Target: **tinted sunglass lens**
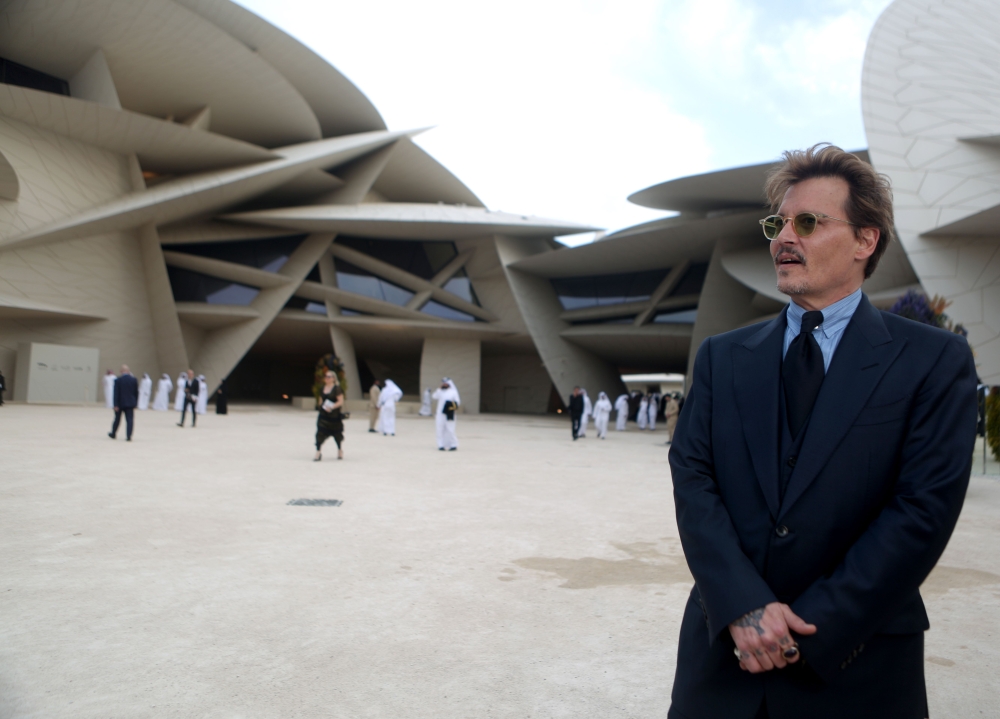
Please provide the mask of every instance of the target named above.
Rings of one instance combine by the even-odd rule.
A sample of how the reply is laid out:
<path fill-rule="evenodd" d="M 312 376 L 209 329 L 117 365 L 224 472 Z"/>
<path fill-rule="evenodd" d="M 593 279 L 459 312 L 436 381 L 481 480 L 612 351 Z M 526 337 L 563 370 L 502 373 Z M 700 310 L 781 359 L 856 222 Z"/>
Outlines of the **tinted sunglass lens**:
<path fill-rule="evenodd" d="M 794 217 L 794 227 L 796 234 L 802 237 L 807 237 L 813 233 L 817 225 L 817 217 L 810 213 L 802 213 Z"/>
<path fill-rule="evenodd" d="M 779 235 L 784 223 L 783 219 L 780 216 L 774 215 L 766 218 L 762 224 L 763 230 L 767 239 L 774 239 Z"/>

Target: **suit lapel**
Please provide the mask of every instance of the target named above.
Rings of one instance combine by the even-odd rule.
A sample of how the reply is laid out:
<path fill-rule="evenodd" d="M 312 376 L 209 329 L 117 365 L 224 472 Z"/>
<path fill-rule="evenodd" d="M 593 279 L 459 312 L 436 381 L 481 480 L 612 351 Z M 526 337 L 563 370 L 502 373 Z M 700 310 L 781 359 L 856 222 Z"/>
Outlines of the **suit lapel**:
<path fill-rule="evenodd" d="M 814 406 L 804 439 L 795 471 L 791 478 L 780 512 L 782 517 L 816 478 L 847 433 L 886 371 L 905 345 L 905 340 L 893 340 L 879 313 L 864 295 L 839 344 Z"/>
<path fill-rule="evenodd" d="M 772 516 L 776 517 L 779 509 L 778 466 L 779 440 L 777 432 L 779 420 L 778 410 L 780 371 L 784 333 L 786 325 L 785 310 L 782 313 L 743 343 L 731 345 L 734 376 L 734 392 L 744 434 L 751 456 L 754 470 Z"/>

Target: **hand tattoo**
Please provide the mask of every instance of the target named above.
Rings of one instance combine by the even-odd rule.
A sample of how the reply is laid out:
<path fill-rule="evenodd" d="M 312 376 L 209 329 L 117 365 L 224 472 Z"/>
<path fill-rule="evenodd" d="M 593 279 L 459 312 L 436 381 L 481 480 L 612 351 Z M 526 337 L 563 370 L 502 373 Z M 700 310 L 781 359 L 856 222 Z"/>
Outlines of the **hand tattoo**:
<path fill-rule="evenodd" d="M 737 627 L 752 627 L 757 630 L 758 635 L 764 635 L 765 629 L 761 627 L 760 622 L 765 612 L 765 608 L 759 608 L 747 613 L 734 622 Z"/>

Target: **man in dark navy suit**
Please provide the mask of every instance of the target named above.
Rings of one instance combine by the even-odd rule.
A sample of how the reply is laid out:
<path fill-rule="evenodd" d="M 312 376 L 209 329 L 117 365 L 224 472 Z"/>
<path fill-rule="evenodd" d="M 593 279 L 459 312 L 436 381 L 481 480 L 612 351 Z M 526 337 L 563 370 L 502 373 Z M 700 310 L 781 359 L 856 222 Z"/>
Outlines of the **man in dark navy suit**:
<path fill-rule="evenodd" d="M 111 431 L 108 436 L 115 440 L 122 414 L 126 416 L 126 433 L 127 441 L 131 441 L 133 429 L 133 414 L 138 401 L 138 384 L 136 378 L 131 374 L 128 366 L 123 364 L 120 376 L 115 380 L 113 396 L 115 417 Z"/>
<path fill-rule="evenodd" d="M 575 386 L 569 400 L 568 408 L 571 419 L 571 429 L 573 440 L 576 441 L 579 437 L 579 433 L 584 410 L 584 401 L 583 394 L 579 386 Z"/>
<path fill-rule="evenodd" d="M 778 289 L 793 300 L 776 319 L 707 339 L 697 353 L 691 390 L 682 412 L 670 456 L 680 537 L 695 583 L 682 622 L 670 717 L 681 719 L 832 718 L 921 719 L 928 716 L 923 668 L 923 633 L 930 625 L 918 590 L 943 551 L 957 521 L 969 480 L 976 422 L 976 375 L 971 351 L 964 337 L 875 310 L 860 289 L 884 252 L 893 232 L 892 197 L 887 180 L 858 158 L 830 145 L 789 153 L 768 180 L 767 193 L 775 214 L 761 221 L 776 269 Z"/>

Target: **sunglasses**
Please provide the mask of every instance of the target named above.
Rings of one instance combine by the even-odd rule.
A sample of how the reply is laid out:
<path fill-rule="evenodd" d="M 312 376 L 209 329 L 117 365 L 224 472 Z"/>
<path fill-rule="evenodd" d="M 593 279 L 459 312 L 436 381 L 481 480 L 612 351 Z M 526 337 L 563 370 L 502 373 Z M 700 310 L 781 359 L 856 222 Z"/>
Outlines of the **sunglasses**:
<path fill-rule="evenodd" d="M 802 212 L 792 217 L 785 217 L 775 214 L 759 220 L 765 236 L 768 240 L 776 240 L 787 222 L 791 220 L 794 233 L 801 238 L 809 237 L 816 229 L 819 223 L 819 218 L 828 219 L 846 223 L 853 226 L 858 226 L 848 221 L 821 213 Z"/>

